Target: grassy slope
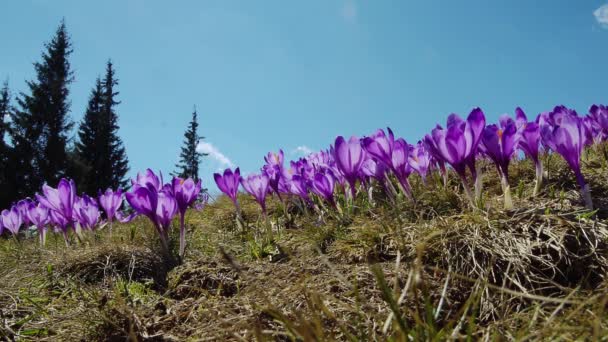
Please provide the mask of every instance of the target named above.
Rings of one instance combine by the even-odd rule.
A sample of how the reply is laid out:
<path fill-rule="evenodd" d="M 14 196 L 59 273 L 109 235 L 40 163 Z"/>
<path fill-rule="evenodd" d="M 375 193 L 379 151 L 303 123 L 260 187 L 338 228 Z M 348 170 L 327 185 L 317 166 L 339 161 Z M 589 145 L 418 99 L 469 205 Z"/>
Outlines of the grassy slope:
<path fill-rule="evenodd" d="M 502 212 L 499 185 L 493 167 L 484 164 L 484 211 L 469 210 L 454 179 L 446 189 L 434 178 L 425 189 L 414 179 L 416 206 L 402 199 L 393 205 L 377 193 L 372 204 L 363 193 L 357 200 L 354 213 L 342 216 L 305 213 L 289 204 L 287 216 L 276 201 L 270 202 L 270 230 L 255 203 L 245 195 L 240 198 L 247 227 L 243 233 L 235 222 L 233 205 L 222 197 L 202 211 L 187 214 L 189 247 L 183 264 L 161 256 L 154 231 L 145 218 L 115 228 L 111 237 L 105 229 L 68 249 L 59 236 L 51 236 L 45 249 L 38 248 L 36 236 L 18 241 L 0 239 L 0 338 L 68 340 L 123 340 L 126 336 L 135 340 L 231 339 L 236 340 L 367 340 L 446 339 L 479 338 L 524 339 L 594 339 L 608 335 L 606 283 L 608 230 L 606 226 L 608 193 L 607 166 L 601 154 L 592 153 L 586 158 L 584 173 L 589 180 L 598 212 L 595 219 L 584 211 L 570 173 L 557 155 L 545 160 L 550 178 L 539 198 L 530 199 L 534 172 L 528 161 L 515 162 L 510 171 L 516 211 Z"/>

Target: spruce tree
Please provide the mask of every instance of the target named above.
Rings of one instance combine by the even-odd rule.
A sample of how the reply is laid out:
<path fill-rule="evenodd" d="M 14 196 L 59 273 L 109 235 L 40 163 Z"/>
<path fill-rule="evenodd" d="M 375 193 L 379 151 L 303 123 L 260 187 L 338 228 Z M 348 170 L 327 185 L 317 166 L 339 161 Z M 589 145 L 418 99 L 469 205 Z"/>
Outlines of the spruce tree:
<path fill-rule="evenodd" d="M 29 93 L 21 93 L 17 101 L 19 108 L 11 115 L 12 126 L 10 134 L 14 149 L 12 164 L 16 169 L 15 180 L 19 185 L 19 196 L 30 196 L 39 189 L 44 182 L 56 184 L 61 177 L 65 176 L 68 164 L 67 151 L 68 134 L 72 126 L 69 116 L 70 104 L 68 99 L 69 91 L 68 87 L 73 81 L 72 72 L 68 58 L 72 52 L 71 45 L 64 20 L 62 21 L 50 43 L 45 44 L 46 49 L 42 55 L 42 61 L 34 63 L 36 74 L 36 79 L 27 82 Z"/>
<path fill-rule="evenodd" d="M 10 160 L 12 149 L 6 142 L 5 138 L 9 129 L 9 125 L 7 119 L 9 117 L 12 110 L 11 105 L 11 97 L 8 85 L 8 81 L 5 81 L 0 93 L 0 187 L 3 191 L 0 191 L 0 208 L 5 208 L 16 198 L 15 191 L 15 184 L 11 180 L 11 175 L 15 172 L 10 163 Z"/>
<path fill-rule="evenodd" d="M 183 178 L 192 178 L 197 182 L 199 178 L 199 166 L 201 161 L 201 157 L 209 155 L 208 154 L 199 152 L 197 149 L 199 143 L 204 137 L 198 136 L 198 129 L 197 112 L 195 107 L 192 114 L 192 118 L 184 135 L 185 138 L 183 146 L 181 149 L 180 160 L 176 167 L 178 171 L 174 173 Z"/>
<path fill-rule="evenodd" d="M 80 125 L 78 134 L 79 140 L 76 146 L 75 156 L 76 170 L 84 170 L 85 174 L 82 178 L 80 186 L 85 193 L 96 194 L 98 190 L 104 190 L 109 187 L 114 189 L 128 185 L 125 177 L 128 170 L 128 161 L 123 143 L 117 134 L 118 128 L 118 117 L 114 107 L 120 103 L 115 99 L 119 93 L 115 90 L 118 84 L 112 62 L 108 61 L 106 68 L 106 73 L 103 81 L 98 78 L 96 84 L 91 93 L 87 109 Z"/>

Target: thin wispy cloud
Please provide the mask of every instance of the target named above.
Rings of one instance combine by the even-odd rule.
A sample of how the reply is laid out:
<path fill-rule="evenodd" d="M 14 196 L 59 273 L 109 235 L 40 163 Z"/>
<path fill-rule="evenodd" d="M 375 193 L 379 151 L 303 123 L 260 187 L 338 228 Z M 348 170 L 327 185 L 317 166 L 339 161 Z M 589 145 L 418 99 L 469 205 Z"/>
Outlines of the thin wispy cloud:
<path fill-rule="evenodd" d="M 357 21 L 358 13 L 358 9 L 357 5 L 354 0 L 345 0 L 342 5 L 340 12 L 341 17 L 348 22 L 353 23 Z"/>
<path fill-rule="evenodd" d="M 604 4 L 593 12 L 593 14 L 597 22 L 599 23 L 601 27 L 608 29 L 608 4 Z"/>
<path fill-rule="evenodd" d="M 207 142 L 199 142 L 196 150 L 200 153 L 206 153 L 212 159 L 217 161 L 221 166 L 228 167 L 233 167 L 234 165 L 231 160 L 227 157 L 216 147 L 212 144 Z"/>
<path fill-rule="evenodd" d="M 292 150 L 292 154 L 301 155 L 307 155 L 313 153 L 313 150 L 307 146 L 303 145 L 301 145 Z"/>

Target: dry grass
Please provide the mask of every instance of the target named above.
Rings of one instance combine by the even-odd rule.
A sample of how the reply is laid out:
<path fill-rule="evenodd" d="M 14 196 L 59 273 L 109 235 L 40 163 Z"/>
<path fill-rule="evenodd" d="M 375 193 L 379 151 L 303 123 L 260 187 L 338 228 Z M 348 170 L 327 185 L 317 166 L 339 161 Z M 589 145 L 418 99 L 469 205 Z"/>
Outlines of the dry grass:
<path fill-rule="evenodd" d="M 184 263 L 161 256 L 154 231 L 143 217 L 130 224 L 115 227 L 111 238 L 105 230 L 67 250 L 58 239 L 51 238 L 46 249 L 38 248 L 35 237 L 19 241 L 0 239 L 0 339 L 39 340 L 307 340 L 436 340 L 459 339 L 512 340 L 598 340 L 608 335 L 606 271 L 608 267 L 608 228 L 606 224 L 608 193 L 606 160 L 592 152 L 584 162 L 584 171 L 591 184 L 596 205 L 600 208 L 595 214 L 584 211 L 571 175 L 557 157 L 546 160 L 550 178 L 539 198 L 529 198 L 535 175 L 528 161 L 516 162 L 511 169 L 516 210 L 503 212 L 500 189 L 492 165 L 484 164 L 484 210 L 469 210 L 454 179 L 445 189 L 436 178 L 427 188 L 413 178 L 416 205 L 402 199 L 393 203 L 376 191 L 372 203 L 362 194 L 351 213 L 341 216 L 304 212 L 292 203 L 286 208 L 274 199 L 269 205 L 269 221 L 261 217 L 257 205 L 245 195 L 241 199 L 246 227 L 237 226 L 231 202 L 222 197 L 201 212 L 191 211 L 187 217 L 189 244 Z"/>

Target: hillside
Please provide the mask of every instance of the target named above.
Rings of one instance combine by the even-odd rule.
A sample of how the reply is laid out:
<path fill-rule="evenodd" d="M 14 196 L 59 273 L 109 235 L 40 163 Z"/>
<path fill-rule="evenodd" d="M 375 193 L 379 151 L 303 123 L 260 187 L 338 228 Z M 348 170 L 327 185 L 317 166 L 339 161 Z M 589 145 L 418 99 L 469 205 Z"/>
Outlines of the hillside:
<path fill-rule="evenodd" d="M 142 216 L 127 224 L 115 225 L 111 236 L 105 228 L 66 249 L 60 234 L 50 234 L 45 248 L 39 247 L 36 236 L 15 240 L 5 234 L 0 240 L 0 335 L 3 339 L 69 341 L 82 340 L 285 340 L 442 340 L 446 339 L 503 340 L 595 340 L 608 335 L 606 271 L 608 267 L 608 209 L 608 163 L 603 154 L 588 149 L 582 164 L 597 211 L 586 211 L 572 173 L 558 155 L 543 155 L 547 180 L 538 198 L 530 196 L 534 185 L 534 166 L 529 160 L 514 161 L 509 170 L 515 210 L 503 211 L 500 182 L 495 167 L 487 161 L 477 162 L 483 170 L 484 198 L 480 209 L 471 209 L 454 173 L 445 187 L 435 172 L 424 186 L 416 174 L 411 176 L 415 204 L 401 196 L 391 203 L 379 190 L 370 197 L 360 191 L 352 210 L 326 211 L 324 216 L 302 208 L 289 198 L 284 206 L 275 196 L 268 204 L 268 219 L 263 218 L 258 205 L 247 194 L 239 194 L 245 226 L 237 225 L 233 203 L 223 195 L 200 210 L 187 212 L 188 244 L 184 261 L 177 260 L 177 246 L 172 246 L 173 256 L 163 255 L 153 226 Z M 172 241 L 177 241 L 178 222 L 173 223 Z M 598 144 L 595 149 L 600 152 L 607 146 Z"/>

